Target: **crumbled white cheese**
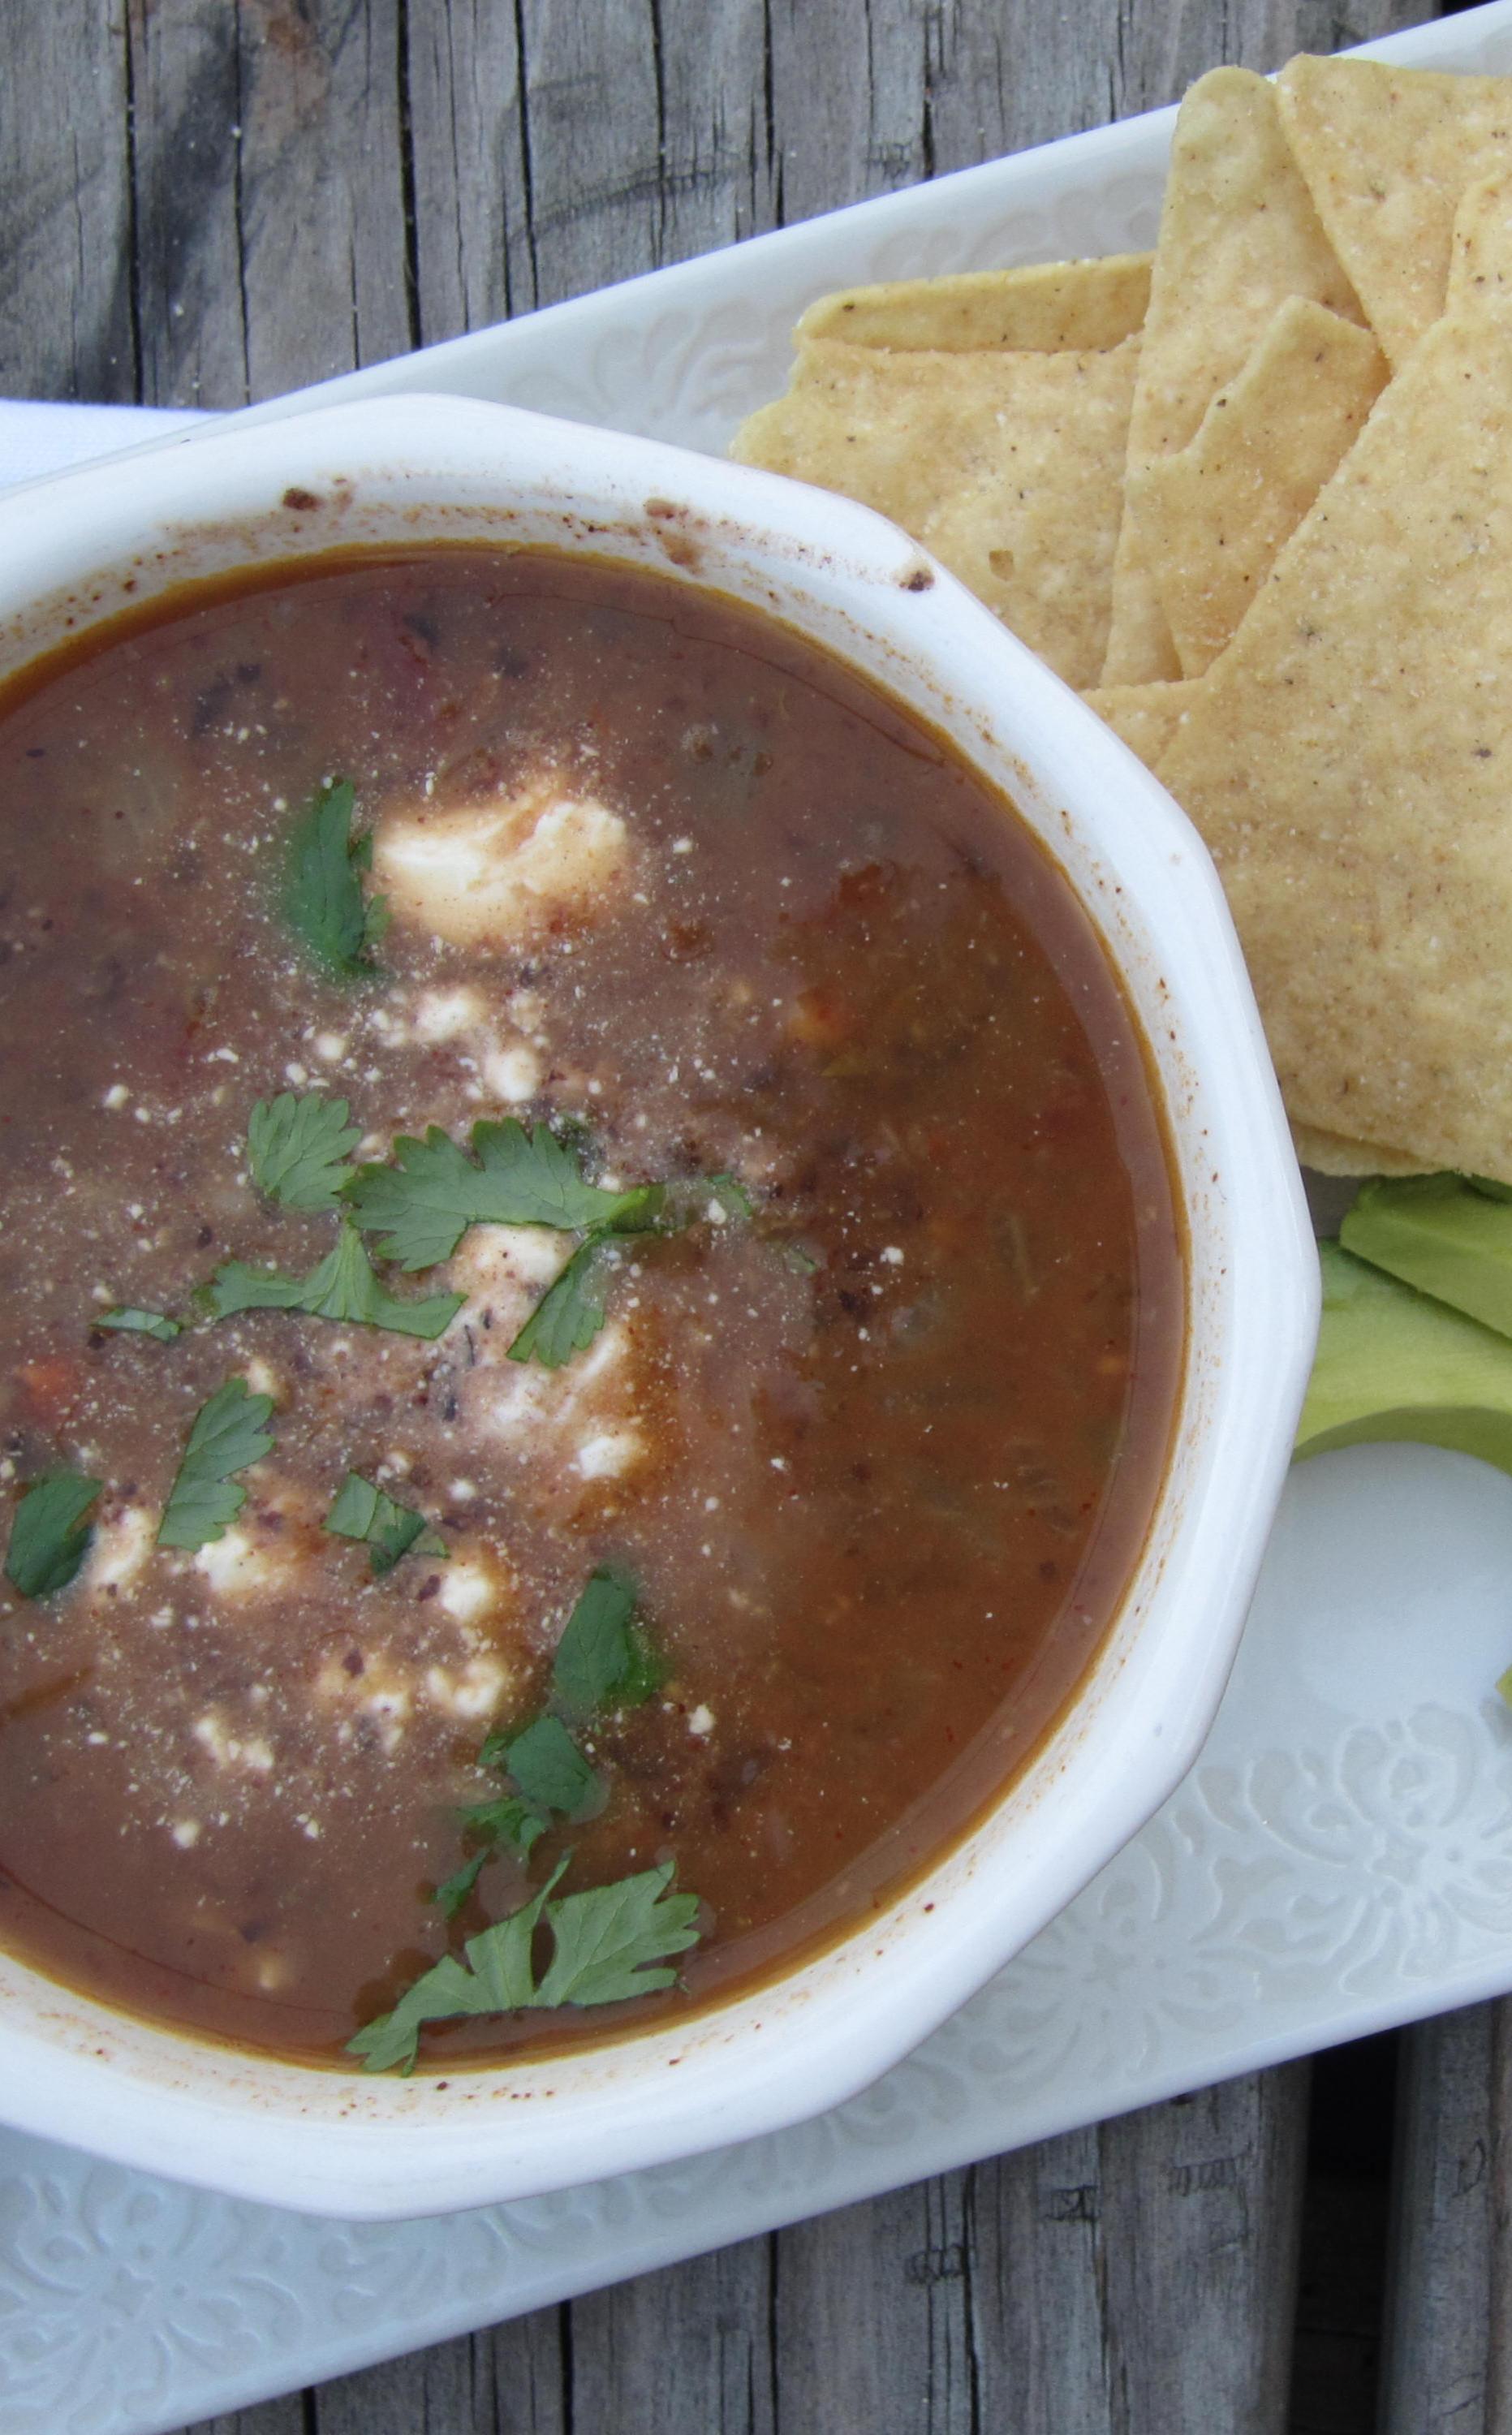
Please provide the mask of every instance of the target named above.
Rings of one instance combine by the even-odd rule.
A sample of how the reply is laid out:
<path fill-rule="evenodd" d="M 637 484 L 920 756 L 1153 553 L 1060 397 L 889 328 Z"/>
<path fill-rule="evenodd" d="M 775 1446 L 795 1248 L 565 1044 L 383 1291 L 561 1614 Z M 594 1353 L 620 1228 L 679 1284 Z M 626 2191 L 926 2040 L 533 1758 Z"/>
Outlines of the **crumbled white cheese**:
<path fill-rule="evenodd" d="M 130 1504 L 104 1510 L 96 1525 L 83 1576 L 86 1590 L 129 1594 L 149 1562 L 155 1544 L 156 1515 L 145 1505 Z"/>
<path fill-rule="evenodd" d="M 450 809 L 416 804 L 384 814 L 374 831 L 373 883 L 387 898 L 395 921 L 460 945 L 517 940 L 563 911 L 589 912 L 623 876 L 629 858 L 629 836 L 623 819 L 592 797 L 577 797 L 558 775 L 544 770 L 513 794 Z"/>
<path fill-rule="evenodd" d="M 580 1443 L 576 1458 L 576 1467 L 584 1477 L 619 1477 L 641 1458 L 644 1446 L 639 1433 L 634 1427 L 621 1426 L 598 1432 Z"/>
<path fill-rule="evenodd" d="M 539 1088 L 541 1070 L 540 1061 L 534 1050 L 523 1044 L 492 1050 L 484 1057 L 482 1071 L 485 1084 L 499 1098 L 511 1105 L 530 1098 Z"/>
<path fill-rule="evenodd" d="M 192 1564 L 217 1595 L 235 1597 L 266 1596 L 283 1587 L 299 1566 L 295 1552 L 282 1544 L 254 1540 L 246 1529 L 232 1526 L 217 1540 L 207 1543 L 196 1552 Z"/>
<path fill-rule="evenodd" d="M 505 1585 L 493 1569 L 480 1563 L 454 1560 L 445 1565 L 438 1603 L 455 1619 L 469 1624 L 477 1622 L 498 1606 Z"/>
<path fill-rule="evenodd" d="M 484 1000 L 475 989 L 459 987 L 447 990 L 435 989 L 422 992 L 416 999 L 410 1015 L 414 1035 L 424 1045 L 440 1045 L 479 1026 L 485 1015 Z"/>
<path fill-rule="evenodd" d="M 455 1669 L 433 1664 L 424 1676 L 424 1692 L 431 1704 L 462 1720 L 477 1721 L 495 1714 L 510 1685 L 511 1678 L 505 1665 L 494 1655 L 479 1655 Z"/>
<path fill-rule="evenodd" d="M 242 1767 L 260 1774 L 270 1774 L 274 1766 L 274 1753 L 265 1737 L 258 1736 L 242 1738 L 231 1734 L 219 1710 L 209 1710 L 192 1727 L 193 1736 L 208 1753 L 217 1768 Z"/>

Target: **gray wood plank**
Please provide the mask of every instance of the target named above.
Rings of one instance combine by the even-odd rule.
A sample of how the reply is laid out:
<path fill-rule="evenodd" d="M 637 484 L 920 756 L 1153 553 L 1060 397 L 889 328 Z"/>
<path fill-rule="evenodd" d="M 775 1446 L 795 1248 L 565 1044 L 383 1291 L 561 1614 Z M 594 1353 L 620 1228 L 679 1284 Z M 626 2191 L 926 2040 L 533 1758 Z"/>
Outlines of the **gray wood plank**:
<path fill-rule="evenodd" d="M 183 2435 L 306 2435 L 306 2412 L 303 2396 L 297 2392 L 241 2411 L 200 2422 L 193 2428 L 183 2430 Z"/>
<path fill-rule="evenodd" d="M 954 2172 L 791 2228 L 778 2236 L 775 2291 L 778 2428 L 798 2435 L 823 2428 L 825 2435 L 972 2435 L 977 2425 L 971 2302 L 974 2258 L 968 2219 L 969 2174 Z"/>
<path fill-rule="evenodd" d="M 130 0 L 132 81 L 137 112 L 134 158 L 143 397 L 150 404 L 227 406 L 404 352 L 416 340 L 407 262 L 399 0 Z"/>
<path fill-rule="evenodd" d="M 571 2310 L 571 2424 L 575 2428 L 613 2430 L 613 2435 L 776 2435 L 771 2273 L 775 2243 L 759 2237 L 674 2269 L 640 2277 L 574 2304 Z"/>
<path fill-rule="evenodd" d="M 206 0 L 130 0 L 137 282 L 141 303 L 142 394 L 147 403 L 191 406 L 243 404 L 249 393 L 239 207 L 241 63 L 237 11 Z"/>
<path fill-rule="evenodd" d="M 307 2435 L 567 2435 L 561 2311 L 553 2307 L 498 2328 L 439 2344 L 389 2363 L 328 2382 L 312 2394 L 301 2426 Z M 265 2435 L 262 2428 L 232 2420 L 224 2435 Z M 577 2420 L 579 2431 L 600 2423 L 608 2434 L 615 2421 Z M 286 2435 L 283 2427 L 268 2427 L 266 2435 Z"/>
<path fill-rule="evenodd" d="M 139 394 L 133 316 L 128 53 L 124 1 L 36 7 L 22 4 L 0 9 L 0 389 L 16 396 L 129 402 Z"/>
<path fill-rule="evenodd" d="M 1501 2435 L 1512 2423 L 1512 1998 L 1427 2021 L 1404 2036 L 1381 2422 L 1382 2435 Z"/>
<path fill-rule="evenodd" d="M 519 9 L 529 210 L 526 254 L 535 301 L 549 303 L 656 264 L 662 225 L 660 84 L 654 0 L 618 0 L 609 9 L 583 8 L 569 0 L 523 0 Z"/>
<path fill-rule="evenodd" d="M 408 139 L 420 338 L 427 345 L 527 310 L 537 302 L 529 250 L 524 130 L 516 21 L 513 8 L 481 0 L 409 0 L 404 31 Z"/>
<path fill-rule="evenodd" d="M 976 2169 L 969 2208 L 971 2320 L 982 2426 L 1000 2435 L 1164 2435 L 1190 2427 L 1210 2435 L 1280 2435 L 1287 2414 L 1292 2312 L 1305 2164 L 1307 2065 L 1231 2081 L 1190 2099 L 1156 2106 Z"/>

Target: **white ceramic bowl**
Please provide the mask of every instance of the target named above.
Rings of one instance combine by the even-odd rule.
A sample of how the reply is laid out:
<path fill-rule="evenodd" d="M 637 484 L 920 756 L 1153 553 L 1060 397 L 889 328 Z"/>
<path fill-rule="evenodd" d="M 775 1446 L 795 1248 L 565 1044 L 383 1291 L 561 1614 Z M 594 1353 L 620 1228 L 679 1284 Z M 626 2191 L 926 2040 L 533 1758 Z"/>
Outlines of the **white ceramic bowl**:
<path fill-rule="evenodd" d="M 1226 1681 L 1284 1471 L 1315 1331 L 1316 1267 L 1289 1139 L 1246 979 L 1217 882 L 1200 841 L 1159 785 L 1053 675 L 894 527 L 860 507 L 758 472 L 511 409 L 438 395 L 342 406 L 190 439 L 34 487 L 0 505 L 0 674 L 127 605 L 199 576 L 356 544 L 475 539 L 587 551 L 701 583 L 777 613 L 912 704 L 1020 805 L 1090 910 L 1143 1023 L 1165 1099 L 1191 1240 L 1189 1353 L 1176 1452 L 1144 1552 L 1086 1686 L 1034 1761 L 980 1824 L 881 1918 L 760 1994 L 606 2048 L 409 2081 L 321 2071 L 230 2053 L 111 2012 L 0 1955 L 0 2117 L 133 2165 L 282 2205 L 357 2218 L 413 2215 L 532 2194 L 727 2144 L 838 2103 L 889 2067 L 1028 1941 L 1154 1811 L 1195 1756 Z"/>

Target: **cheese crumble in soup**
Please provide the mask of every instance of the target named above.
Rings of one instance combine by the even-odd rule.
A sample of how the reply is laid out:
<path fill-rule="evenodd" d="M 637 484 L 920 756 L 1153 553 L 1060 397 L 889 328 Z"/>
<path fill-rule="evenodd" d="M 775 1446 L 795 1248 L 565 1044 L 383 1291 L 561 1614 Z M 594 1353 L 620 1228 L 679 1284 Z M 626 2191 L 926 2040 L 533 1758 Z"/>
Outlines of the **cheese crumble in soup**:
<path fill-rule="evenodd" d="M 1182 1355 L 1184 1273 L 1163 1137 L 1136 1028 L 1067 884 L 1019 820 L 929 729 L 788 630 L 704 591 L 589 561 L 459 549 L 325 560 L 181 594 L 29 670 L 0 697 L 0 1487 L 14 1535 L 0 1603 L 0 1938 L 57 1978 L 142 2015 L 243 2045 L 327 2061 L 438 1964 L 551 1887 L 535 1968 L 562 1901 L 660 1870 L 692 1923 L 649 1994 L 493 2011 L 423 2030 L 421 2058 L 450 2061 L 658 2020 L 751 1982 L 855 1925 L 941 1851 L 1027 1758 L 1084 1676 L 1140 1549 L 1163 1471 Z M 61 1586 L 19 1588 L 25 1491 L 60 1471 L 84 1480 L 83 1555 Z M 438 1195 L 483 1191 L 493 1160 L 563 1208 L 558 1222 L 435 1221 Z M 599 1691 L 570 1697 L 574 1662 L 598 1627 Z M 340 955 L 309 923 L 356 907 Z"/>

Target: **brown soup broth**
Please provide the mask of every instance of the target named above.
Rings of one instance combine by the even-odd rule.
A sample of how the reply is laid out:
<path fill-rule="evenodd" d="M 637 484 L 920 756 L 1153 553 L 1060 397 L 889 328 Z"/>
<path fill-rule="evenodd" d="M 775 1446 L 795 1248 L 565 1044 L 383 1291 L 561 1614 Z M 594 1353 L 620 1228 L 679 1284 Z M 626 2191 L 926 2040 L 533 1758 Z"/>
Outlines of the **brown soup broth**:
<path fill-rule="evenodd" d="M 1184 1344 L 1184 1265 L 1166 1148 L 1142 1044 L 1091 927 L 1040 844 L 935 734 L 810 644 L 723 598 L 662 579 L 542 554 L 462 550 L 327 560 L 178 596 L 19 679 L 0 699 L 1 1496 L 62 1462 L 105 1480 L 90 1558 L 72 1588 L 30 1601 L 0 1584 L 0 1939 L 53 1977 L 133 2012 L 239 2044 L 321 2061 L 448 1948 L 514 1908 L 569 1847 L 568 1892 L 673 1858 L 705 1929 L 676 1990 L 632 2007 L 516 2016 L 427 2034 L 423 2053 L 452 2059 L 674 2017 L 850 1927 L 942 1849 L 1040 1741 L 1087 1671 L 1145 1534 L 1166 1458 Z M 755 1214 L 626 1250 L 598 1340 L 554 1373 L 505 1354 L 569 1241 L 474 1227 L 448 1265 L 389 1287 L 468 1297 L 436 1342 L 274 1309 L 191 1326 L 169 1345 L 91 1329 L 108 1303 L 196 1316 L 190 1293 L 229 1257 L 304 1274 L 331 1249 L 336 1219 L 272 1206 L 249 1178 L 246 1129 L 255 1100 L 317 1089 L 347 1098 L 376 1159 L 395 1134 L 507 1115 L 575 1125 L 618 1183 L 733 1173 Z M 464 1856 L 455 1810 L 504 1789 L 476 1761 L 484 1736 L 540 1713 L 561 1625 L 595 1564 L 628 1566 L 665 1676 L 657 1696 L 580 1734 L 604 1787 L 598 1814 L 487 1868 L 451 1926 L 426 1895 Z M 396 914 L 370 980 L 325 978 L 291 937 L 281 895 L 291 822 L 331 777 L 350 778 Z M 154 1548 L 153 1534 L 195 1411 L 235 1374 L 275 1396 L 275 1441 L 227 1538 L 193 1555 Z M 484 874 L 455 883 L 442 938 L 412 854 L 501 803 L 528 847 L 497 921 Z M 367 1549 L 319 1527 L 349 1470 L 424 1511 L 450 1549 L 373 1577 Z"/>

